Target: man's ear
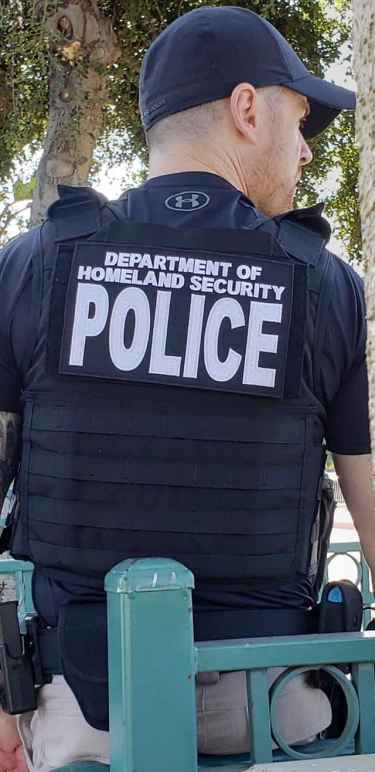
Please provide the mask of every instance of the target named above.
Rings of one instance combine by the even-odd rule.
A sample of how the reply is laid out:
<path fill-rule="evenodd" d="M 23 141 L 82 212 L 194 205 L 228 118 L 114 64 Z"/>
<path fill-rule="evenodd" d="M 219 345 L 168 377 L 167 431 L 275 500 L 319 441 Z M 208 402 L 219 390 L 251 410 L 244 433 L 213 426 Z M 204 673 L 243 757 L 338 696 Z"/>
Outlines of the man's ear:
<path fill-rule="evenodd" d="M 259 102 L 258 95 L 255 88 L 250 83 L 240 83 L 233 89 L 230 99 L 230 108 L 234 125 L 243 138 L 255 143 L 255 131 L 257 127 L 257 123 L 259 107 Z"/>

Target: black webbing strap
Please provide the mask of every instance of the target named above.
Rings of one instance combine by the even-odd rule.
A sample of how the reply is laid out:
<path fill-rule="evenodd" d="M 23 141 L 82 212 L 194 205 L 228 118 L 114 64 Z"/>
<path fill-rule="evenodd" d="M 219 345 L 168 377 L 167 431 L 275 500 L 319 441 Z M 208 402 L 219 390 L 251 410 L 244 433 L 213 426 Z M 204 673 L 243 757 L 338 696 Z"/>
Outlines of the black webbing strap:
<path fill-rule="evenodd" d="M 316 610 L 290 609 L 235 609 L 206 611 L 202 612 L 193 611 L 196 640 L 210 640 L 235 638 L 247 638 L 305 634 L 311 634 L 317 632 Z"/>
<path fill-rule="evenodd" d="M 39 631 L 39 643 L 42 669 L 44 673 L 51 675 L 59 675 L 63 673 L 61 662 L 60 651 L 57 628 L 47 628 Z"/>
<path fill-rule="evenodd" d="M 313 370 L 314 390 L 316 396 L 320 394 L 319 378 L 321 373 L 321 358 L 325 340 L 325 332 L 329 322 L 330 306 L 330 300 L 332 291 L 331 278 L 333 271 L 334 261 L 334 257 L 328 250 L 324 250 L 322 254 L 320 266 L 320 277 L 321 275 L 319 302 L 315 325 L 313 351 L 314 353 Z"/>

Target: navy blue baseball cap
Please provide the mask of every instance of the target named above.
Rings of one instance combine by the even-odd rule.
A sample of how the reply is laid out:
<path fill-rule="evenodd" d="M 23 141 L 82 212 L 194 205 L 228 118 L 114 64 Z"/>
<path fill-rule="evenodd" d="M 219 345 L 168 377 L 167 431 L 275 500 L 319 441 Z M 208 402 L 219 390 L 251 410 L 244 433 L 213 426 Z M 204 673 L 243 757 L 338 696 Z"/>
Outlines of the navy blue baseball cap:
<path fill-rule="evenodd" d="M 289 44 L 273 25 L 252 11 L 234 6 L 210 7 L 204 6 L 179 17 L 164 30 L 153 42 L 145 55 L 140 78 L 140 111 L 145 131 L 162 119 L 192 107 L 230 96 L 233 89 L 241 82 L 249 82 L 256 88 L 277 85 L 286 87 L 308 98 L 311 110 L 303 129 L 304 137 L 311 138 L 322 132 L 343 109 L 354 110 L 356 102 L 355 93 L 311 74 Z"/>

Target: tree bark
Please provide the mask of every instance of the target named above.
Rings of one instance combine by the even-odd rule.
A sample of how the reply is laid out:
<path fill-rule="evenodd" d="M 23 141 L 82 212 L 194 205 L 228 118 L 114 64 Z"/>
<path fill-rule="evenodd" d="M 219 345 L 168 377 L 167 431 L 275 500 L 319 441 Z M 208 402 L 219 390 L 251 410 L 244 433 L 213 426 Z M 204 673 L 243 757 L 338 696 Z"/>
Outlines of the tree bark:
<path fill-rule="evenodd" d="M 369 384 L 370 419 L 372 446 L 375 450 L 375 5 L 374 0 L 352 0 L 353 18 L 354 69 L 358 86 L 358 103 L 356 119 L 356 131 L 360 149 L 360 199 L 364 254 L 367 265 L 366 286 L 366 295 L 368 327 L 367 360 L 368 364 Z M 375 482 L 375 456 L 373 452 L 373 477 Z"/>
<path fill-rule="evenodd" d="M 117 40 L 109 19 L 100 12 L 96 0 L 59 0 L 53 8 L 43 0 L 38 0 L 41 25 L 47 31 L 50 42 L 50 85 L 48 127 L 42 156 L 37 173 L 37 186 L 34 194 L 31 211 L 31 225 L 38 224 L 44 219 L 46 209 L 57 197 L 57 184 L 85 185 L 87 181 L 94 149 L 103 129 L 103 106 L 105 102 L 108 69 L 120 55 Z"/>

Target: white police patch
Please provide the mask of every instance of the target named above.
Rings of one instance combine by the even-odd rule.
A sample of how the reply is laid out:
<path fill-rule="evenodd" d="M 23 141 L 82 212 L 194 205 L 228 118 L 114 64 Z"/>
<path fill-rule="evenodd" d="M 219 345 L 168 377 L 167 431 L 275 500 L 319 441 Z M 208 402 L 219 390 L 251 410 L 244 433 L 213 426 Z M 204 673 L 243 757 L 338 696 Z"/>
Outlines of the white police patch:
<path fill-rule="evenodd" d="M 294 267 L 292 262 L 253 256 L 168 248 L 153 249 L 132 244 L 85 242 L 76 245 L 65 302 L 65 314 L 59 370 L 61 374 L 115 380 L 159 383 L 278 397 L 284 396 L 290 337 L 290 325 L 293 305 Z"/>
<path fill-rule="evenodd" d="M 210 202 L 210 198 L 207 193 L 200 191 L 183 191 L 183 192 L 169 196 L 165 201 L 165 206 L 169 209 L 177 212 L 196 211 L 206 207 Z"/>

